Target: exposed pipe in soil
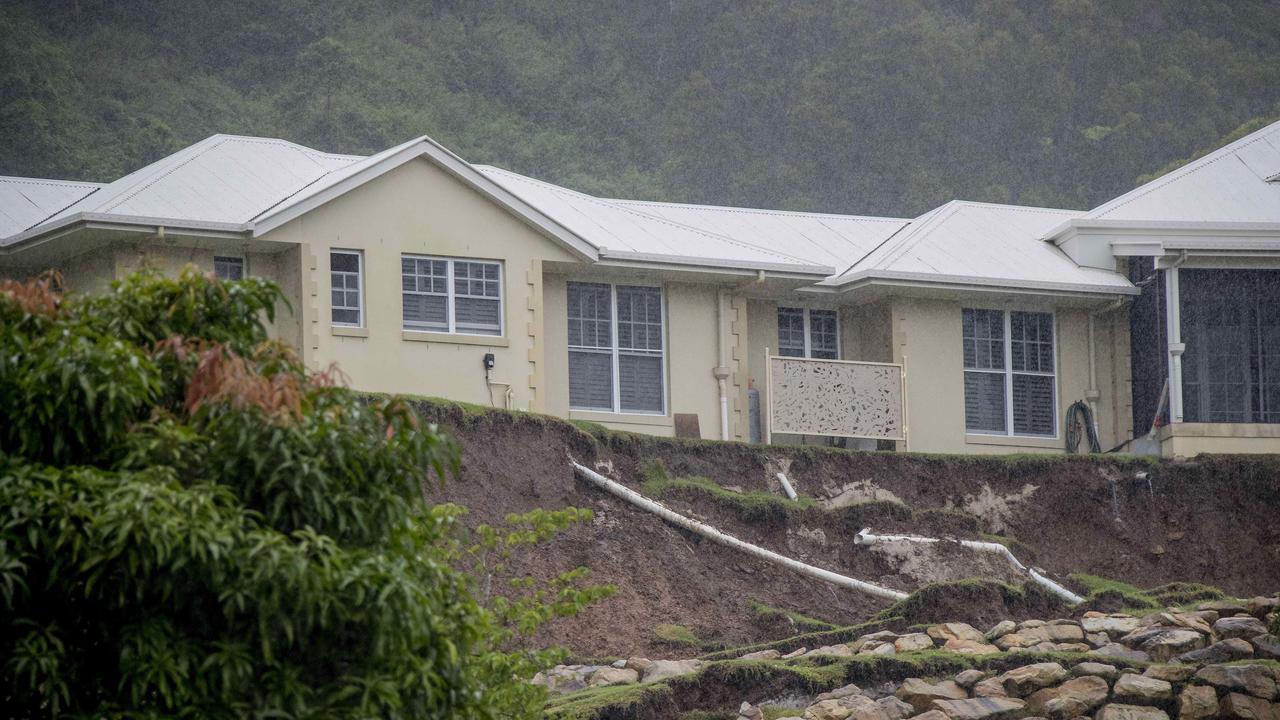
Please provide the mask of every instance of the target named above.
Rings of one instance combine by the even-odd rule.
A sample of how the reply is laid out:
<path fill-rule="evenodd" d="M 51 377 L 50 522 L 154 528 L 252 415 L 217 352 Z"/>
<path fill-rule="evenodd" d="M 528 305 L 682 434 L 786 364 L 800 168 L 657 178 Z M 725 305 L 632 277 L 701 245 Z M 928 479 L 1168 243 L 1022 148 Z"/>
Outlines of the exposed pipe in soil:
<path fill-rule="evenodd" d="M 1030 576 L 1033 581 L 1073 605 L 1082 602 L 1083 598 L 1020 562 L 1007 547 L 999 543 L 967 540 L 956 540 L 960 545 L 971 549 L 999 554 L 1005 557 L 1014 567 Z M 869 545 L 879 542 L 891 542 L 898 541 L 922 543 L 940 543 L 941 539 L 906 535 L 877 535 L 870 533 L 869 528 L 865 528 L 855 536 L 855 545 Z"/>
<path fill-rule="evenodd" d="M 789 558 L 731 536 L 703 523 L 684 516 L 574 461 L 573 467 L 577 475 L 615 496 L 660 517 L 668 522 L 700 535 L 720 544 L 740 551 L 771 563 L 785 567 L 800 574 L 849 589 L 855 590 L 889 600 L 897 601 L 907 598 L 907 593 L 902 592 L 845 576 Z"/>
<path fill-rule="evenodd" d="M 798 496 L 785 474 L 779 471 L 776 476 L 788 498 L 793 501 L 797 500 Z"/>

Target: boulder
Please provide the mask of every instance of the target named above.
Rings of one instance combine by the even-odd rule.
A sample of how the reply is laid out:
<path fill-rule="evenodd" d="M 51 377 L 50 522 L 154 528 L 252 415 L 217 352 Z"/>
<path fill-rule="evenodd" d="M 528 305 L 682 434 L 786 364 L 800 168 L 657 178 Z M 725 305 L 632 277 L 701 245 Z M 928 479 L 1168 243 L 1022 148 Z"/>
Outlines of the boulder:
<path fill-rule="evenodd" d="M 972 688 L 972 693 L 974 697 L 1007 697 L 1008 694 L 999 678 L 989 678 L 977 682 Z"/>
<path fill-rule="evenodd" d="M 1158 704 L 1172 699 L 1173 693 L 1172 686 L 1170 682 L 1136 674 L 1124 674 L 1117 679 L 1114 686 L 1114 695 L 1119 701 L 1146 704 Z"/>
<path fill-rule="evenodd" d="M 1206 636 L 1197 631 L 1183 628 L 1176 629 L 1165 629 L 1150 635 L 1145 636 L 1133 644 L 1139 649 L 1149 654 L 1151 658 L 1159 662 L 1166 662 L 1184 653 L 1202 648 L 1207 645 Z"/>
<path fill-rule="evenodd" d="M 1086 617 L 1081 620 L 1082 629 L 1087 633 L 1104 633 L 1113 638 L 1120 638 L 1136 630 L 1140 627 L 1138 618 L 1126 615 L 1120 616 Z"/>
<path fill-rule="evenodd" d="M 1075 676 L 1096 676 L 1111 680 L 1116 678 L 1119 674 L 1116 666 L 1112 665 L 1094 662 L 1082 662 L 1071 668 L 1071 674 Z"/>
<path fill-rule="evenodd" d="M 1215 689 L 1209 686 L 1191 685 L 1184 688 L 1178 699 L 1178 720 L 1203 720 L 1216 716 L 1219 710 L 1219 705 Z"/>
<path fill-rule="evenodd" d="M 1184 627 L 1209 636 L 1212 632 L 1211 623 L 1199 615 L 1194 613 L 1165 613 L 1160 616 L 1163 623 L 1180 627 Z"/>
<path fill-rule="evenodd" d="M 931 649 L 935 646 L 933 640 L 927 633 L 914 633 L 901 636 L 894 640 L 893 645 L 897 653 L 902 653 L 921 650 Z"/>
<path fill-rule="evenodd" d="M 854 653 L 847 644 L 838 644 L 836 645 L 823 646 L 804 653 L 804 657 L 819 657 L 823 656 L 838 657 L 852 657 Z"/>
<path fill-rule="evenodd" d="M 1249 599 L 1245 604 L 1246 608 L 1246 612 L 1260 619 L 1265 619 L 1266 615 L 1274 611 L 1280 610 L 1280 597 L 1264 597 L 1260 596 Z"/>
<path fill-rule="evenodd" d="M 629 657 L 623 667 L 634 670 L 641 674 L 645 671 L 653 661 L 646 658 L 638 657 Z"/>
<path fill-rule="evenodd" d="M 1219 619 L 1213 626 L 1213 631 L 1221 638 L 1241 638 L 1246 640 L 1267 633 L 1267 629 L 1261 620 L 1252 616 L 1242 616 L 1238 617 L 1227 617 Z"/>
<path fill-rule="evenodd" d="M 896 649 L 893 642 L 879 641 L 873 641 L 864 645 L 857 653 L 859 655 L 892 655 L 896 654 Z"/>
<path fill-rule="evenodd" d="M 802 646 L 788 653 L 783 654 L 780 659 L 790 659 L 802 656 L 806 654 L 808 650 L 807 647 Z"/>
<path fill-rule="evenodd" d="M 1277 687 L 1273 672 L 1268 666 L 1258 664 L 1248 665 L 1210 665 L 1200 669 L 1194 676 L 1196 680 L 1213 685 L 1228 692 L 1243 692 L 1269 701 L 1275 698 Z"/>
<path fill-rule="evenodd" d="M 939 642 L 945 642 L 954 639 L 967 640 L 980 643 L 985 640 L 984 634 L 980 632 L 967 623 L 944 623 L 938 625 L 930 626 L 926 631 L 929 636 Z"/>
<path fill-rule="evenodd" d="M 782 653 L 774 648 L 767 649 L 753 652 L 740 656 L 740 659 L 751 660 L 763 660 L 776 659 L 782 657 Z"/>
<path fill-rule="evenodd" d="M 1067 672 L 1059 663 L 1036 663 L 1013 669 L 999 676 L 999 680 L 1008 694 L 1013 697 L 1023 697 L 1041 688 L 1057 684 L 1068 676 Z"/>
<path fill-rule="evenodd" d="M 1033 693 L 1027 698 L 1027 707 L 1030 712 L 1049 718 L 1057 718 L 1065 720 L 1087 714 L 1107 700 L 1109 689 L 1107 681 L 1100 677 L 1087 675 L 1069 680 L 1056 687 L 1044 688 Z"/>
<path fill-rule="evenodd" d="M 1240 693 L 1231 692 L 1227 694 L 1220 703 L 1220 716 L 1226 718 L 1239 718 L 1245 720 L 1274 720 L 1277 715 L 1277 706 L 1263 699 Z"/>
<path fill-rule="evenodd" d="M 1093 650 L 1091 654 L 1120 659 L 1147 662 L 1152 658 L 1144 651 L 1131 649 L 1119 643 L 1112 643 Z"/>
<path fill-rule="evenodd" d="M 807 720 L 889 720 L 883 709 L 873 700 L 860 693 L 837 699 L 822 700 L 806 708 L 803 717 Z"/>
<path fill-rule="evenodd" d="M 993 645 L 987 644 L 980 640 L 976 640 L 957 638 L 953 638 L 946 641 L 942 649 L 961 654 L 983 654 L 996 653 L 1001 652 L 999 648 Z"/>
<path fill-rule="evenodd" d="M 655 682 L 676 676 L 694 672 L 701 667 L 702 661 L 695 659 L 687 659 L 685 660 L 656 660 L 651 662 L 641 675 L 643 683 Z"/>
<path fill-rule="evenodd" d="M 934 700 L 934 708 L 941 711 L 951 720 L 1010 720 L 1024 716 L 1026 703 L 1019 699 L 1003 697 L 981 697 L 981 698 L 946 700 Z"/>
<path fill-rule="evenodd" d="M 1113 703 L 1105 706 L 1095 714 L 1094 720 L 1169 720 L 1169 715 L 1159 708 Z"/>
<path fill-rule="evenodd" d="M 1048 624 L 1037 627 L 1021 629 L 1018 634 L 1030 640 L 1032 645 L 1039 642 L 1051 642 L 1055 643 L 1066 642 L 1082 642 L 1084 638 L 1084 632 L 1080 626 L 1071 624 Z"/>
<path fill-rule="evenodd" d="M 1041 627 L 1047 624 L 1045 621 L 1036 619 L 1031 619 L 1020 622 L 1018 626 L 1020 628 L 1018 629 Z"/>
<path fill-rule="evenodd" d="M 1032 640 L 1018 633 L 1010 633 L 995 638 L 993 643 L 999 650 L 1007 651 L 1016 648 L 1027 647 L 1036 644 Z"/>
<path fill-rule="evenodd" d="M 1089 644 L 1078 642 L 1061 642 L 1053 644 L 1054 651 L 1058 652 L 1073 653 L 1087 653 L 1093 649 Z"/>
<path fill-rule="evenodd" d="M 963 671 L 955 676 L 954 680 L 956 684 L 966 689 L 971 688 L 983 679 L 985 674 L 981 670 L 971 669 Z"/>
<path fill-rule="evenodd" d="M 1221 663 L 1252 657 L 1254 653 L 1253 646 L 1245 640 L 1238 638 L 1230 638 L 1213 644 L 1207 647 L 1181 654 L 1176 658 L 1177 662 L 1194 664 Z"/>
<path fill-rule="evenodd" d="M 984 636 L 986 640 L 992 640 L 999 637 L 1013 633 L 1017 630 L 1017 624 L 1010 620 L 1005 620 L 998 623 L 989 630 Z"/>
<path fill-rule="evenodd" d="M 1111 642 L 1111 638 L 1106 633 L 1100 632 L 1095 633 L 1086 633 L 1085 637 L 1085 641 L 1094 647 L 1101 647 Z"/>
<path fill-rule="evenodd" d="M 761 709 L 744 701 L 740 706 L 737 720 L 764 720 L 764 715 Z"/>
<path fill-rule="evenodd" d="M 949 680 L 937 683 L 930 683 L 924 680 L 916 678 L 908 678 L 899 686 L 894 695 L 911 705 L 917 713 L 923 712 L 931 708 L 934 700 L 941 699 L 963 699 L 968 697 L 967 691 L 955 682 Z"/>
<path fill-rule="evenodd" d="M 915 716 L 911 720 L 949 720 L 948 716 L 940 710 L 930 710 L 926 712 Z"/>
<path fill-rule="evenodd" d="M 588 682 L 589 687 L 603 687 L 636 683 L 639 678 L 639 673 L 635 670 L 628 668 L 601 667 L 592 673 Z"/>
<path fill-rule="evenodd" d="M 1254 651 L 1256 657 L 1267 659 L 1280 660 L 1280 637 L 1270 634 L 1250 638 L 1249 641 Z"/>
<path fill-rule="evenodd" d="M 863 694 L 862 689 L 855 684 L 849 684 L 840 688 L 830 691 L 822 693 L 816 696 L 815 701 L 838 699 L 855 695 Z"/>
<path fill-rule="evenodd" d="M 1196 606 L 1198 610 L 1210 610 L 1219 612 L 1222 615 L 1231 615 L 1246 612 L 1245 605 L 1233 600 L 1211 600 L 1201 602 Z"/>
<path fill-rule="evenodd" d="M 1160 664 L 1149 666 L 1142 674 L 1146 677 L 1171 683 L 1182 683 L 1188 680 L 1194 673 L 1196 669 L 1194 666 L 1175 664 Z"/>
<path fill-rule="evenodd" d="M 911 705 L 893 696 L 885 696 L 875 701 L 890 720 L 900 720 L 911 716 L 916 712 L 915 708 Z"/>

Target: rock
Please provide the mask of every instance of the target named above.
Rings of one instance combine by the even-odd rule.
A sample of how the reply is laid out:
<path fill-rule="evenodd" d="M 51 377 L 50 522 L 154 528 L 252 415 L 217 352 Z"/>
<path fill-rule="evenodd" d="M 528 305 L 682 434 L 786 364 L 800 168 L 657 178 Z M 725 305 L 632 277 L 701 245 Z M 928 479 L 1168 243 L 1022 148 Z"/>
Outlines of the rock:
<path fill-rule="evenodd" d="M 626 659 L 619 659 L 610 664 L 610 666 L 616 668 L 622 668 L 626 667 L 627 661 Z"/>
<path fill-rule="evenodd" d="M 988 640 L 992 640 L 999 637 L 1013 633 L 1017 630 L 1017 623 L 1009 620 L 1005 620 L 998 623 L 994 626 L 985 634 L 984 639 Z"/>
<path fill-rule="evenodd" d="M 807 647 L 803 646 L 783 655 L 782 654 L 781 659 L 791 659 L 797 657 L 804 656 L 807 652 Z"/>
<path fill-rule="evenodd" d="M 1178 720 L 1203 720 L 1214 717 L 1218 713 L 1219 705 L 1215 690 L 1211 687 L 1207 686 L 1189 685 L 1183 689 L 1178 701 Z"/>
<path fill-rule="evenodd" d="M 819 694 L 814 701 L 838 699 L 855 695 L 863 694 L 862 689 L 855 684 L 849 684 L 837 689 Z"/>
<path fill-rule="evenodd" d="M 764 649 L 766 650 L 756 651 L 740 656 L 740 659 L 751 660 L 761 660 L 776 659 L 782 657 L 782 653 L 775 649 Z"/>
<path fill-rule="evenodd" d="M 1008 694 L 999 678 L 989 678 L 977 682 L 972 688 L 973 697 L 1007 697 Z"/>
<path fill-rule="evenodd" d="M 985 674 L 981 670 L 971 669 L 963 671 L 955 676 L 954 680 L 956 684 L 966 689 L 971 688 L 983 679 Z"/>
<path fill-rule="evenodd" d="M 603 687 L 636 683 L 639 678 L 639 673 L 635 670 L 628 668 L 622 668 L 602 667 L 591 674 L 588 684 L 591 687 Z"/>
<path fill-rule="evenodd" d="M 587 688 L 586 678 L 582 670 L 585 666 L 571 666 L 559 665 L 549 671 L 537 673 L 530 683 L 545 686 L 551 694 L 566 694 Z M 589 666 L 589 673 L 595 671 L 595 666 Z"/>
<path fill-rule="evenodd" d="M 1105 706 L 1095 714 L 1094 720 L 1169 720 L 1168 714 L 1157 708 L 1113 703 Z"/>
<path fill-rule="evenodd" d="M 1053 651 L 1069 653 L 1087 653 L 1093 649 L 1089 644 L 1077 642 L 1061 642 L 1053 644 Z"/>
<path fill-rule="evenodd" d="M 940 710 L 951 720 L 1001 720 L 1022 717 L 1025 713 L 1025 701 L 1004 697 L 983 697 L 970 699 L 934 700 L 935 709 Z"/>
<path fill-rule="evenodd" d="M 1267 633 L 1267 628 L 1260 619 L 1250 616 L 1245 617 L 1227 617 L 1219 619 L 1213 626 L 1213 631 L 1222 639 L 1234 638 L 1242 638 L 1246 640 Z"/>
<path fill-rule="evenodd" d="M 1096 648 L 1110 643 L 1110 636 L 1102 632 L 1095 633 L 1087 633 L 1085 637 L 1086 642 Z"/>
<path fill-rule="evenodd" d="M 1117 700 L 1145 704 L 1156 704 L 1169 700 L 1173 697 L 1172 684 L 1166 681 L 1135 674 L 1126 674 L 1120 676 L 1115 683 L 1113 692 Z"/>
<path fill-rule="evenodd" d="M 1197 664 L 1222 663 L 1234 660 L 1252 657 L 1254 653 L 1253 646 L 1245 640 L 1238 638 L 1231 638 L 1213 644 L 1207 647 L 1182 654 L 1175 659 L 1179 662 Z"/>
<path fill-rule="evenodd" d="M 1032 644 L 1040 642 L 1079 642 L 1084 640 L 1084 632 L 1079 625 L 1048 624 L 1043 626 L 1023 629 L 1018 632 L 1019 635 L 1032 641 Z"/>
<path fill-rule="evenodd" d="M 1270 612 L 1280 610 L 1280 597 L 1264 597 L 1260 596 L 1249 599 L 1245 604 L 1246 612 L 1260 619 L 1264 619 Z"/>
<path fill-rule="evenodd" d="M 900 720 L 912 716 L 916 711 L 912 705 L 897 698 L 892 696 L 885 696 L 875 701 L 890 720 Z"/>
<path fill-rule="evenodd" d="M 841 657 L 851 657 L 854 653 L 847 644 L 838 644 L 836 645 L 823 646 L 804 653 L 804 657 L 818 657 L 822 656 Z"/>
<path fill-rule="evenodd" d="M 1275 720 L 1277 707 L 1273 704 L 1262 699 L 1239 693 L 1232 692 L 1227 694 L 1220 703 L 1220 716 L 1226 718 L 1240 718 L 1246 720 Z"/>
<path fill-rule="evenodd" d="M 1138 650 L 1133 650 L 1119 643 L 1112 643 L 1094 650 L 1091 654 L 1120 659 L 1148 662 L 1151 658 L 1148 653 Z"/>
<path fill-rule="evenodd" d="M 1280 660 L 1280 637 L 1270 634 L 1250 638 L 1249 641 L 1254 650 L 1255 655 L 1260 658 Z"/>
<path fill-rule="evenodd" d="M 1081 620 L 1082 629 L 1087 633 L 1095 633 L 1102 632 L 1113 638 L 1119 638 L 1135 631 L 1140 627 L 1139 619 L 1129 616 L 1105 616 L 1103 617 L 1086 617 Z"/>
<path fill-rule="evenodd" d="M 1196 606 L 1198 610 L 1212 610 L 1224 615 L 1231 615 L 1238 613 L 1246 612 L 1246 606 L 1234 600 L 1211 600 L 1201 602 Z"/>
<path fill-rule="evenodd" d="M 1071 670 L 1071 674 L 1075 676 L 1086 676 L 1088 675 L 1101 677 L 1108 680 L 1115 679 L 1119 674 L 1116 666 L 1112 665 L 1094 662 L 1083 662 L 1074 666 Z"/>
<path fill-rule="evenodd" d="M 894 694 L 897 697 L 911 705 L 917 713 L 926 711 L 932 707 L 932 701 L 939 699 L 964 699 L 969 696 L 963 687 L 950 680 L 934 684 L 917 678 L 907 678 L 901 685 Z"/>
<path fill-rule="evenodd" d="M 1056 684 L 1066 678 L 1068 673 L 1059 663 L 1036 663 L 1016 668 L 1004 673 L 998 677 L 1008 695 L 1015 697 L 1024 697 L 1038 689 Z"/>
<path fill-rule="evenodd" d="M 945 642 L 953 639 L 966 640 L 981 643 L 985 640 L 985 635 L 966 623 L 945 623 L 928 627 L 926 633 L 932 638 L 940 642 Z"/>
<path fill-rule="evenodd" d="M 1001 636 L 995 639 L 993 644 L 999 649 L 1005 651 L 1015 648 L 1027 647 L 1035 644 L 1032 640 L 1018 633 L 1009 633 Z"/>
<path fill-rule="evenodd" d="M 1034 619 L 1023 621 L 1018 625 L 1019 629 L 1041 627 L 1047 624 L 1046 621 Z"/>
<path fill-rule="evenodd" d="M 1212 633 L 1211 624 L 1204 618 L 1197 614 L 1191 613 L 1161 613 L 1160 618 L 1161 624 L 1187 628 L 1208 635 Z"/>
<path fill-rule="evenodd" d="M 1171 683 L 1182 683 L 1189 679 L 1194 673 L 1196 669 L 1194 666 L 1173 664 L 1160 664 L 1150 666 L 1141 674 L 1146 677 Z"/>
<path fill-rule="evenodd" d="M 893 642 L 874 641 L 863 646 L 857 653 L 859 655 L 892 655 L 896 654 L 896 649 Z"/>
<path fill-rule="evenodd" d="M 1027 701 L 1028 711 L 1050 718 L 1068 719 L 1087 714 L 1093 709 L 1107 700 L 1109 689 L 1107 681 L 1100 677 L 1087 675 L 1069 680 L 1057 687 L 1044 688 L 1031 694 Z"/>
<path fill-rule="evenodd" d="M 1204 635 L 1194 630 L 1180 629 L 1164 629 L 1154 634 L 1143 637 L 1136 645 L 1158 662 L 1166 662 L 1183 653 L 1199 649 L 1206 646 L 1207 642 Z"/>
<path fill-rule="evenodd" d="M 963 654 L 982 654 L 997 653 L 1001 650 L 994 645 L 990 645 L 980 641 L 958 638 L 954 638 L 946 641 L 942 649 L 952 652 Z"/>
<path fill-rule="evenodd" d="M 856 694 L 837 699 L 822 700 L 808 707 L 805 711 L 803 717 L 807 720 L 889 720 L 883 709 L 873 700 L 861 694 Z"/>
<path fill-rule="evenodd" d="M 915 716 L 911 720 L 949 720 L 946 714 L 939 710 L 930 710 L 926 712 Z"/>
<path fill-rule="evenodd" d="M 688 659 L 684 660 L 660 660 L 652 661 L 642 674 L 642 683 L 648 683 L 655 682 L 676 676 L 694 672 L 701 667 L 702 661 L 695 659 Z"/>
<path fill-rule="evenodd" d="M 1228 691 L 1243 692 L 1269 701 L 1276 697 L 1277 685 L 1272 671 L 1267 666 L 1258 664 L 1248 665 L 1209 665 L 1198 670 L 1194 677 L 1198 680 Z"/>
<path fill-rule="evenodd" d="M 627 659 L 624 667 L 634 670 L 641 674 L 648 668 L 652 661 L 648 659 L 639 657 L 632 657 Z"/>
<path fill-rule="evenodd" d="M 914 633 L 898 637 L 893 643 L 896 653 L 902 653 L 921 650 L 931 649 L 935 646 L 933 640 L 927 633 Z"/>
<path fill-rule="evenodd" d="M 747 702 L 743 702 L 740 707 L 737 720 L 764 720 L 764 715 L 761 709 Z"/>

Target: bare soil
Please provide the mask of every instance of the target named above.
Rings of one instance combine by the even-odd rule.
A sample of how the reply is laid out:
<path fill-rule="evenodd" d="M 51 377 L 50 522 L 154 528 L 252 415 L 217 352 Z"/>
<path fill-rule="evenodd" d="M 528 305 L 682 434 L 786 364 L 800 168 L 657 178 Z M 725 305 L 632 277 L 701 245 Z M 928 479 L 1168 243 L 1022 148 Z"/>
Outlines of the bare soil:
<path fill-rule="evenodd" d="M 590 582 L 615 584 L 617 593 L 575 618 L 553 621 L 537 640 L 566 646 L 579 657 L 686 657 L 698 651 L 665 643 L 654 636 L 654 627 L 665 622 L 689 628 L 708 650 L 795 635 L 796 629 L 778 618 L 762 619 L 750 608 L 753 601 L 843 625 L 867 621 L 888 603 L 806 579 L 684 532 L 576 480 L 569 464 L 572 459 L 637 488 L 644 463 L 659 460 L 672 477 L 699 476 L 736 489 L 779 492 L 774 474 L 782 466 L 800 494 L 854 506 L 804 513 L 780 524 L 749 524 L 717 505 L 683 497 L 663 499 L 674 510 L 695 515 L 738 537 L 834 571 L 908 591 L 928 582 L 978 576 L 1020 581 L 1005 564 L 949 543 L 926 549 L 901 546 L 871 549 L 852 544 L 858 529 L 976 539 L 972 521 L 957 513 L 919 512 L 930 509 L 955 509 L 977 517 L 977 530 L 1016 539 L 1018 557 L 1060 579 L 1079 571 L 1149 587 L 1173 581 L 1202 582 L 1238 595 L 1270 593 L 1280 584 L 1280 457 L 1212 457 L 1185 462 L 1151 461 L 1121 457 L 983 457 L 864 452 L 808 447 L 774 447 L 588 432 L 548 416 L 466 411 L 454 405 L 422 402 L 418 410 L 456 436 L 464 447 L 462 476 L 431 492 L 433 498 L 468 506 L 468 522 L 498 524 L 509 513 L 574 506 L 593 509 L 594 519 L 569 530 L 512 564 L 511 572 L 544 580 L 577 566 L 590 568 Z M 976 623 L 1041 614 L 1044 608 L 979 597 L 939 603 L 937 618 L 919 617 L 916 621 L 972 619 Z M 907 519 L 884 504 L 889 497 L 917 510 Z"/>

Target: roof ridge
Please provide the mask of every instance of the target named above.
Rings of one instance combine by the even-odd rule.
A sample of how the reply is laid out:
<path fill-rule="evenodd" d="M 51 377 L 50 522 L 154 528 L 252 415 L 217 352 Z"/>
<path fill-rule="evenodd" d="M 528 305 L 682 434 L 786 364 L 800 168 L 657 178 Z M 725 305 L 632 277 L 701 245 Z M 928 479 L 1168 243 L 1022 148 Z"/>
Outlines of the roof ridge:
<path fill-rule="evenodd" d="M 21 176 L 8 176 L 0 175 L 0 182 L 10 181 L 26 184 L 49 185 L 99 188 L 105 184 L 91 181 L 61 180 L 48 178 L 37 178 Z"/>
<path fill-rule="evenodd" d="M 827 213 L 811 211 L 799 211 L 775 209 L 755 208 L 660 201 L 652 201 L 617 198 L 603 198 L 609 202 L 622 203 L 631 205 L 660 206 L 686 208 L 732 213 L 801 216 L 821 218 L 832 218 L 867 221 L 902 223 L 910 219 L 885 216 L 851 215 L 836 213 Z"/>

